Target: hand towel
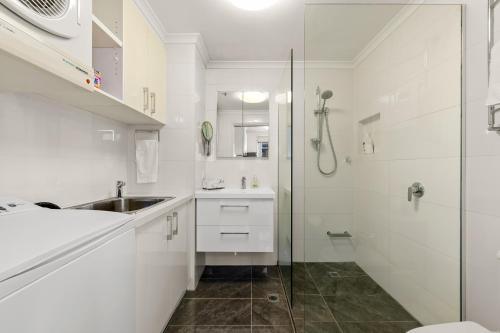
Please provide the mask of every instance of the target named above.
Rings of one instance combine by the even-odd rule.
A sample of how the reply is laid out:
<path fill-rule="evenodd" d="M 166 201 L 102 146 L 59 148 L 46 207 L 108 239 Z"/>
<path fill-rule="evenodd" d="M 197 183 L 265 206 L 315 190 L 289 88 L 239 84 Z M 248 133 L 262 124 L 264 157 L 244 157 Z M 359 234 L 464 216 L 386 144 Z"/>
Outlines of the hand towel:
<path fill-rule="evenodd" d="M 490 75 L 488 95 L 486 105 L 491 106 L 495 105 L 500 104 L 500 43 L 498 43 L 491 49 L 490 71 Z"/>
<path fill-rule="evenodd" d="M 138 184 L 151 183 L 156 183 L 158 179 L 158 164 L 159 146 L 158 133 L 154 132 L 137 132 L 135 137 L 136 149 L 136 159 L 137 181 Z"/>

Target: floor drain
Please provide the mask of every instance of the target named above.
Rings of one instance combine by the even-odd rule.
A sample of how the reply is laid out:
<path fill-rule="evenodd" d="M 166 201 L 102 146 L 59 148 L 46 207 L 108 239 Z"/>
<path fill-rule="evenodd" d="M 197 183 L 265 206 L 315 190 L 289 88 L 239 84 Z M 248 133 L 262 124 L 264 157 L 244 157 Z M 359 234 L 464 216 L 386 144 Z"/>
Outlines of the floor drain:
<path fill-rule="evenodd" d="M 327 272 L 327 275 L 331 278 L 336 278 L 340 277 L 339 273 L 334 271 L 329 271 L 331 272 Z"/>
<path fill-rule="evenodd" d="M 279 301 L 279 295 L 277 294 L 269 294 L 268 293 L 267 298 L 270 303 L 278 303 Z"/>

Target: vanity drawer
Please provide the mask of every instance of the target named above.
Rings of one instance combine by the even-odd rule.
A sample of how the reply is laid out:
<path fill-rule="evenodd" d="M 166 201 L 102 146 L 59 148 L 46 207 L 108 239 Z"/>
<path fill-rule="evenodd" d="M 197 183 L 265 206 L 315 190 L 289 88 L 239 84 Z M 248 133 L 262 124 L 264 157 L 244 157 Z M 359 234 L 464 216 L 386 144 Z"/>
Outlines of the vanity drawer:
<path fill-rule="evenodd" d="M 199 226 L 197 229 L 197 252 L 273 252 L 273 226 Z"/>
<path fill-rule="evenodd" d="M 252 225 L 273 226 L 274 212 L 273 214 L 274 204 L 272 199 L 197 199 L 197 225 L 216 226 L 223 225 L 227 226 L 248 225 Z"/>

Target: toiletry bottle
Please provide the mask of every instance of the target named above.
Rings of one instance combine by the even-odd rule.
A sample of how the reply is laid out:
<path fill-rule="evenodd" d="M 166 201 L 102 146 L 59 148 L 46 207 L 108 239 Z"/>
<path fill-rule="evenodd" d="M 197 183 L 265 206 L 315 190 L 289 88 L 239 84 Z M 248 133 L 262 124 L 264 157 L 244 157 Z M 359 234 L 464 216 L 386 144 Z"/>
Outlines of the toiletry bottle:
<path fill-rule="evenodd" d="M 252 188 L 258 188 L 259 186 L 258 180 L 256 176 L 254 174 L 252 181 Z"/>

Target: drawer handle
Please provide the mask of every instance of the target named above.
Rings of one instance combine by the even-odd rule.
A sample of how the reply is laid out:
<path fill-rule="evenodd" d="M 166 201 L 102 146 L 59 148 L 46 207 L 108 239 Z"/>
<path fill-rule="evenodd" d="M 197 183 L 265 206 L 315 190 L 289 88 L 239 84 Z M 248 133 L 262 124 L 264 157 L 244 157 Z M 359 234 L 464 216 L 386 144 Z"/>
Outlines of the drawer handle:
<path fill-rule="evenodd" d="M 248 235 L 251 233 L 249 232 L 220 232 L 221 235 Z"/>
<path fill-rule="evenodd" d="M 219 206 L 222 208 L 248 208 L 251 206 L 249 205 L 230 205 L 224 204 Z"/>

